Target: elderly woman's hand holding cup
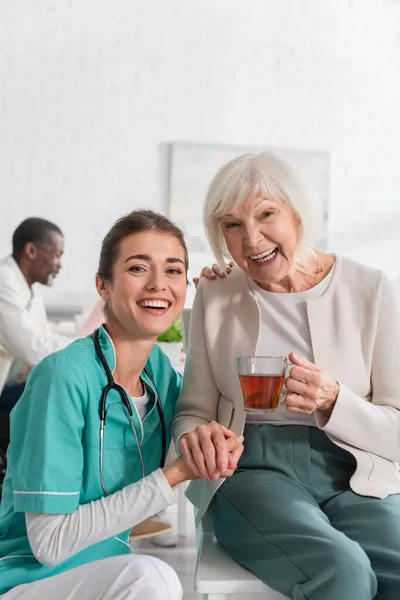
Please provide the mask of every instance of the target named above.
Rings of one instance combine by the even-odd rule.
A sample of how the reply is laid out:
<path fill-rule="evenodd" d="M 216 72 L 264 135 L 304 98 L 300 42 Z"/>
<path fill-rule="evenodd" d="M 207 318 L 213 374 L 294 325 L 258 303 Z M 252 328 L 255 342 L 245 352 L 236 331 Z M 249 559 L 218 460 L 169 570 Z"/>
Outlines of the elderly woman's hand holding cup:
<path fill-rule="evenodd" d="M 285 403 L 288 411 L 299 414 L 311 414 L 317 410 L 326 414 L 330 415 L 336 403 L 339 391 L 339 384 L 328 373 L 321 370 L 314 364 L 302 357 L 299 357 L 293 353 L 289 353 L 289 357 L 292 367 L 289 372 L 289 376 L 285 380 L 285 386 L 287 390 L 285 397 Z"/>

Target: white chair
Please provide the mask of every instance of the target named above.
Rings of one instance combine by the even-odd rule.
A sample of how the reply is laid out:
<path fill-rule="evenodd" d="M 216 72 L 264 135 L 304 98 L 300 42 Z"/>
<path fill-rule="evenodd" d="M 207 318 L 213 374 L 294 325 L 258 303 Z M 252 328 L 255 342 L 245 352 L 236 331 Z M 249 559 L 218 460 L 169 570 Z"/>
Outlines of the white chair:
<path fill-rule="evenodd" d="M 195 589 L 197 593 L 198 600 L 242 600 L 262 598 L 266 600 L 287 600 L 284 596 L 273 590 L 254 575 L 233 561 L 229 556 L 218 544 L 212 532 L 212 521 L 207 512 L 196 529 L 197 562 L 195 573 Z"/>

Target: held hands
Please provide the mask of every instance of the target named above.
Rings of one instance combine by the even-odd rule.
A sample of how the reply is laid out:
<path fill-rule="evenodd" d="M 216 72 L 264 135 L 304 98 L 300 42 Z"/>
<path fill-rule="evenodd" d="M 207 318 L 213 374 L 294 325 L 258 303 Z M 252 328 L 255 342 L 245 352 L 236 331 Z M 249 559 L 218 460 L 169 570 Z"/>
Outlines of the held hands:
<path fill-rule="evenodd" d="M 213 264 L 212 268 L 208 267 L 204 267 L 201 272 L 199 277 L 193 278 L 193 282 L 196 288 L 200 278 L 203 277 L 214 280 L 218 277 L 222 278 L 226 275 L 230 273 L 234 265 L 232 261 L 226 265 L 225 270 L 221 270 L 218 264 Z"/>
<path fill-rule="evenodd" d="M 235 433 L 214 421 L 206 425 L 200 425 L 193 431 L 182 436 L 179 441 L 179 450 L 186 465 L 196 478 L 201 478 L 207 481 L 212 481 L 222 477 L 230 477 L 236 468 L 241 455 L 243 451 L 243 436 L 237 437 Z"/>
<path fill-rule="evenodd" d="M 290 370 L 289 375 L 285 381 L 285 385 L 288 390 L 285 397 L 285 403 L 288 411 L 299 414 L 311 414 L 317 410 L 328 415 L 331 414 L 337 399 L 339 391 L 339 384 L 328 373 L 324 372 L 315 365 L 307 360 L 290 352 L 289 357 L 290 362 L 294 365 Z"/>

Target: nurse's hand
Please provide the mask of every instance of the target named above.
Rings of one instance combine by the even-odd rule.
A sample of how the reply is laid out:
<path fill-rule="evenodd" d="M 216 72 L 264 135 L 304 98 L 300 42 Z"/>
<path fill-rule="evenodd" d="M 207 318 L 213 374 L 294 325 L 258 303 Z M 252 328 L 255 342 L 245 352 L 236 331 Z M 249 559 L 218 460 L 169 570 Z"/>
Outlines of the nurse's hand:
<path fill-rule="evenodd" d="M 221 270 L 218 264 L 213 264 L 212 268 L 208 267 L 204 267 L 201 272 L 199 277 L 193 278 L 193 282 L 197 288 L 200 277 L 205 277 L 209 279 L 215 279 L 218 277 L 222 278 L 229 274 L 234 266 L 234 262 L 230 261 L 225 267 L 225 270 Z"/>
<path fill-rule="evenodd" d="M 171 487 L 173 487 L 185 481 L 196 479 L 200 478 L 195 475 L 186 464 L 182 457 L 178 457 L 170 464 L 162 469 L 164 475 Z"/>
<path fill-rule="evenodd" d="M 237 437 L 235 433 L 214 421 L 206 425 L 201 425 L 191 432 L 182 436 L 179 441 L 179 450 L 186 463 L 190 470 L 200 477 L 207 481 L 215 480 L 222 476 L 230 476 L 237 467 L 237 464 L 243 451 L 243 436 Z"/>

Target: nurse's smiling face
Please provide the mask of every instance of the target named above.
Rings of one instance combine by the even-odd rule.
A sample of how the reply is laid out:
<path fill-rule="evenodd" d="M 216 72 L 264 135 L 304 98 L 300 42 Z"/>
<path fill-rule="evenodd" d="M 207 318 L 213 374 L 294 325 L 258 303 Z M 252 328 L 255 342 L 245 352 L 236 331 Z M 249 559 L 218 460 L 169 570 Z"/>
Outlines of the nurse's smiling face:
<path fill-rule="evenodd" d="M 185 253 L 180 241 L 173 235 L 152 230 L 128 235 L 120 242 L 118 254 L 112 268 L 112 279 L 108 281 L 102 280 L 98 275 L 97 280 L 98 291 L 107 304 L 107 321 L 112 322 L 128 334 L 141 339 L 156 339 L 159 334 L 167 330 L 178 318 L 184 307 L 187 285 Z"/>

